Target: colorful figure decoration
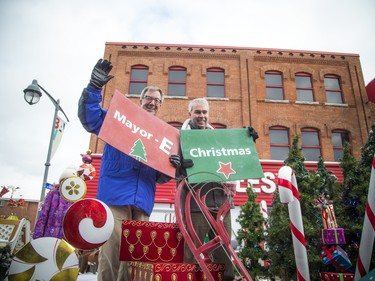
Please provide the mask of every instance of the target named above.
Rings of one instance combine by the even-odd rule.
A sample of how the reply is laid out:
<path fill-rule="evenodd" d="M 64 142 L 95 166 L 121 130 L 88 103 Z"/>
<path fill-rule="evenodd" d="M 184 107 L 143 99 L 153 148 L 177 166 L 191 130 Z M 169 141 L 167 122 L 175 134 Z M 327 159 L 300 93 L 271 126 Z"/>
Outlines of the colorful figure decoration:
<path fill-rule="evenodd" d="M 325 229 L 337 228 L 337 224 L 336 219 L 334 212 L 332 201 L 327 199 L 324 193 L 322 193 L 318 198 L 314 200 L 313 205 L 321 209 L 321 212 L 323 223 L 324 230 Z"/>
<path fill-rule="evenodd" d="M 328 199 L 323 191 L 318 198 L 313 201 L 313 205 L 321 210 L 321 214 L 323 223 L 323 229 L 320 230 L 320 242 L 323 246 L 322 247 L 321 255 L 323 262 L 327 267 L 329 269 L 335 268 L 336 272 L 325 272 L 323 271 L 319 273 L 321 280 L 353 280 L 354 274 L 345 272 L 353 267 L 347 254 L 339 245 L 346 244 L 344 229 L 342 228 L 338 228 L 338 226 L 334 212 L 333 201 Z M 343 278 L 344 274 L 346 278 Z"/>
<path fill-rule="evenodd" d="M 67 209 L 73 204 L 65 200 L 60 194 L 60 185 L 66 178 L 77 175 L 77 170 L 75 166 L 71 165 L 65 169 L 61 175 L 59 180 L 59 184 L 54 184 L 54 189 L 49 192 L 46 196 L 36 223 L 34 232 L 33 237 L 35 239 L 43 237 L 55 237 L 60 239 L 64 238 L 62 227 L 62 222 Z"/>
<path fill-rule="evenodd" d="M 92 163 L 91 150 L 87 150 L 86 154 L 81 154 L 82 158 L 83 164 L 81 164 L 78 170 L 77 175 L 82 178 L 85 182 L 92 180 L 95 176 L 96 175 L 96 171 L 95 167 L 90 163 Z"/>

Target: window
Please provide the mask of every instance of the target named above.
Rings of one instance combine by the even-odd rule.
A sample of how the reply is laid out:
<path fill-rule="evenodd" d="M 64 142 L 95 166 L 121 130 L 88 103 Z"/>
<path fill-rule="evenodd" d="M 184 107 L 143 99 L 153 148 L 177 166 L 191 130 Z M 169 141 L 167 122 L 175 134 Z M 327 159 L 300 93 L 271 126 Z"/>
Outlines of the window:
<path fill-rule="evenodd" d="M 224 84 L 225 86 L 224 79 L 224 70 L 219 68 L 210 68 L 208 69 L 207 70 L 207 97 L 218 97 L 223 98 L 224 96 Z"/>
<path fill-rule="evenodd" d="M 169 69 L 168 90 L 168 95 L 171 96 L 186 96 L 186 68 L 182 67 L 170 67 Z"/>
<path fill-rule="evenodd" d="M 276 160 L 285 160 L 288 156 L 290 149 L 289 135 L 289 131 L 287 128 L 279 126 L 274 126 L 269 129 L 270 137 L 271 159 Z"/>
<path fill-rule="evenodd" d="M 180 130 L 183 124 L 179 122 L 169 122 L 168 124 L 174 127 L 179 130 Z"/>
<path fill-rule="evenodd" d="M 311 75 L 306 73 L 296 73 L 295 77 L 296 87 L 297 100 L 300 101 L 304 101 L 313 102 L 314 100 L 313 90 L 312 83 Z"/>
<path fill-rule="evenodd" d="M 338 162 L 341 162 L 343 158 L 343 154 L 344 146 L 345 142 L 350 142 L 349 134 L 347 131 L 343 130 L 333 130 L 332 133 L 332 142 L 334 154 L 334 160 Z"/>
<path fill-rule="evenodd" d="M 223 129 L 227 128 L 227 126 L 223 124 L 217 123 L 211 123 L 213 124 L 209 124 L 216 129 Z"/>
<path fill-rule="evenodd" d="M 129 94 L 134 94 L 139 95 L 143 89 L 147 86 L 148 72 L 148 67 L 146 66 L 140 65 L 136 65 L 131 67 L 130 83 L 129 88 Z"/>
<path fill-rule="evenodd" d="M 266 97 L 267 99 L 278 100 L 283 100 L 284 98 L 283 82 L 282 75 L 280 72 L 274 71 L 268 71 L 265 73 L 266 87 Z"/>
<path fill-rule="evenodd" d="M 325 75 L 324 80 L 326 94 L 326 98 L 328 103 L 335 103 L 342 104 L 343 102 L 342 92 L 340 80 L 338 76 L 334 75 Z"/>
<path fill-rule="evenodd" d="M 302 152 L 305 158 L 305 160 L 310 161 L 318 161 L 321 154 L 320 136 L 318 130 L 313 128 L 303 128 L 302 131 Z"/>
<path fill-rule="evenodd" d="M 227 128 L 227 126 L 219 123 L 214 123 L 210 124 L 213 128 L 218 129 L 223 129 Z M 181 128 L 183 124 L 179 122 L 169 122 L 168 124 L 180 130 L 181 130 Z"/>

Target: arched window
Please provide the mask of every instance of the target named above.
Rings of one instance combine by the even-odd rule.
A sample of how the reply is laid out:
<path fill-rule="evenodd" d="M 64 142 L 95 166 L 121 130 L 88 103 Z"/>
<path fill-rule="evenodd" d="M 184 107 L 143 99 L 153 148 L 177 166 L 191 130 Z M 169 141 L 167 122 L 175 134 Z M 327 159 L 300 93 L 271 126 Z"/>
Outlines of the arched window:
<path fill-rule="evenodd" d="M 310 102 L 314 101 L 314 95 L 312 82 L 311 75 L 307 73 L 296 73 L 295 76 L 296 89 L 297 101 L 306 101 Z"/>
<path fill-rule="evenodd" d="M 186 68 L 182 67 L 174 66 L 169 68 L 168 87 L 168 96 L 186 96 Z"/>
<path fill-rule="evenodd" d="M 224 70 L 220 68 L 210 68 L 208 69 L 207 70 L 207 97 L 216 97 L 223 98 L 225 95 L 224 87 L 225 88 Z"/>
<path fill-rule="evenodd" d="M 266 89 L 266 97 L 267 99 L 276 100 L 284 100 L 284 96 L 283 79 L 282 73 L 277 71 L 268 71 L 265 73 Z"/>
<path fill-rule="evenodd" d="M 271 159 L 276 160 L 285 160 L 288 156 L 290 150 L 290 146 L 289 129 L 285 127 L 281 126 L 274 126 L 269 128 L 270 142 Z"/>
<path fill-rule="evenodd" d="M 332 131 L 332 142 L 334 154 L 334 160 L 338 162 L 341 162 L 343 158 L 343 156 L 344 146 L 345 142 L 350 142 L 350 136 L 348 131 L 337 129 L 333 130 Z"/>
<path fill-rule="evenodd" d="M 343 98 L 340 78 L 336 75 L 325 75 L 324 78 L 325 89 L 327 102 L 329 103 L 333 103 L 342 104 L 343 102 Z"/>
<path fill-rule="evenodd" d="M 147 86 L 148 74 L 148 67 L 143 65 L 135 65 L 131 67 L 130 81 L 129 86 L 129 92 L 127 93 L 132 94 L 139 95 L 143 89 Z"/>
<path fill-rule="evenodd" d="M 319 161 L 319 156 L 321 156 L 321 150 L 320 135 L 319 130 L 318 130 L 314 128 L 302 128 L 301 130 L 302 138 L 301 136 L 302 142 L 302 149 L 303 157 L 304 155 L 306 161 Z"/>

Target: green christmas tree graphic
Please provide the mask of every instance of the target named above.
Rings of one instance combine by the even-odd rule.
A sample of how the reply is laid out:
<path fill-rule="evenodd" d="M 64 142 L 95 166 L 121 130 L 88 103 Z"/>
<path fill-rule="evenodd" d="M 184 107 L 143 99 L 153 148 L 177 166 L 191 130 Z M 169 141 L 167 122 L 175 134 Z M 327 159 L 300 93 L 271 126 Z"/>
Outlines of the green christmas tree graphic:
<path fill-rule="evenodd" d="M 138 160 L 138 161 L 142 160 L 146 162 L 147 162 L 147 154 L 145 150 L 145 148 L 143 143 L 139 138 L 134 144 L 130 152 L 130 156 L 132 156 Z"/>

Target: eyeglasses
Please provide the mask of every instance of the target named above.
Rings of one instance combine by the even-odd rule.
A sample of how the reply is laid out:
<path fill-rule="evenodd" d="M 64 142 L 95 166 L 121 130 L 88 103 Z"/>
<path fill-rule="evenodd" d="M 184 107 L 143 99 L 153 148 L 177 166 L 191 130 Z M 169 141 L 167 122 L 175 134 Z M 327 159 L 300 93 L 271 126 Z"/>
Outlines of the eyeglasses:
<path fill-rule="evenodd" d="M 147 102 L 152 103 L 150 102 L 154 101 L 155 105 L 160 105 L 162 101 L 158 98 L 154 98 L 150 96 L 144 96 L 143 99 L 145 99 Z"/>

